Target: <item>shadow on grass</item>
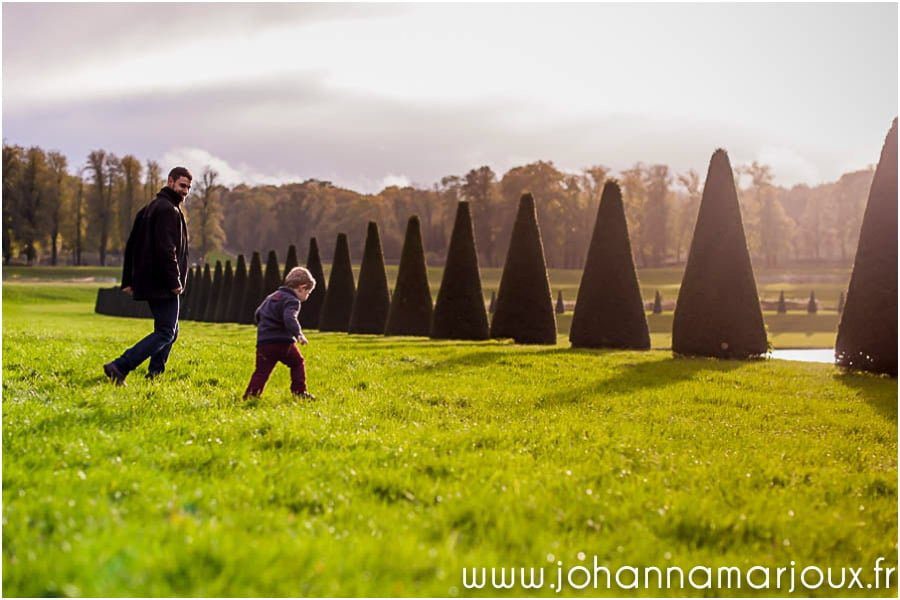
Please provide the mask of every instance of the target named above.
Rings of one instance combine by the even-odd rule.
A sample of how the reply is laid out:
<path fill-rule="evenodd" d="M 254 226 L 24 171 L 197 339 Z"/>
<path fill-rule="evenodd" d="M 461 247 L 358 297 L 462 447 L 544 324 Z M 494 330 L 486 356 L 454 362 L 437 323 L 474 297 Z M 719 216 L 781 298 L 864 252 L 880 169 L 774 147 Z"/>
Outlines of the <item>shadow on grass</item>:
<path fill-rule="evenodd" d="M 590 379 L 579 386 L 571 386 L 549 394 L 543 394 L 544 401 L 554 403 L 575 401 L 586 395 L 603 394 L 622 394 L 631 393 L 644 389 L 658 388 L 693 379 L 701 372 L 731 372 L 756 361 L 748 361 L 674 357 L 670 355 L 659 360 L 638 360 L 617 365 L 614 371 L 594 380 L 590 371 L 584 371 L 580 380 Z M 485 367 L 495 364 L 508 365 L 515 364 L 520 358 L 540 356 L 550 360 L 580 355 L 596 357 L 599 362 L 611 356 L 634 352 L 639 356 L 639 351 L 609 349 L 599 350 L 545 347 L 509 352 L 510 345 L 501 345 L 489 349 L 459 354 L 419 369 L 423 374 L 456 369 Z"/>
<path fill-rule="evenodd" d="M 834 376 L 835 380 L 845 387 L 856 392 L 880 414 L 885 418 L 896 423 L 898 416 L 897 380 L 873 374 L 843 370 Z"/>
<path fill-rule="evenodd" d="M 612 376 L 597 379 L 544 396 L 544 402 L 552 404 L 574 402 L 591 395 L 618 395 L 629 394 L 644 390 L 660 388 L 695 379 L 702 372 L 725 373 L 740 369 L 755 361 L 750 361 L 678 357 L 670 356 L 662 360 L 625 363 Z M 572 350 L 568 352 L 587 354 L 595 354 L 601 356 L 619 351 L 613 350 Z"/>

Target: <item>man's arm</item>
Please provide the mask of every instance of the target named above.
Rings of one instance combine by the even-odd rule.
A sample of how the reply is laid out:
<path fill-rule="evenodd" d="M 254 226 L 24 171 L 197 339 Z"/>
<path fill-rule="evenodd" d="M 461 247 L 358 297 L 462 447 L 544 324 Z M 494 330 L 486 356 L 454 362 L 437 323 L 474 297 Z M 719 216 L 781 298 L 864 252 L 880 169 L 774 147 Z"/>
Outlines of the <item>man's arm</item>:
<path fill-rule="evenodd" d="M 177 295 L 181 290 L 180 275 L 177 257 L 177 252 L 181 235 L 181 223 L 178 211 L 174 207 L 160 210 L 156 212 L 155 228 L 152 232 L 155 257 L 163 273 L 168 288 Z"/>

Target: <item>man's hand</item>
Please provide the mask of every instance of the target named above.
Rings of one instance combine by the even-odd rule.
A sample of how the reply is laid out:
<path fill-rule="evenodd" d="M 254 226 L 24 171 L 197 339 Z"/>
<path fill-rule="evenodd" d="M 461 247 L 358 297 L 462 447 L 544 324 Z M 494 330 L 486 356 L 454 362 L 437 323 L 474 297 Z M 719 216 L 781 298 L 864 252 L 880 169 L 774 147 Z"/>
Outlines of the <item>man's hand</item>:
<path fill-rule="evenodd" d="M 123 288 L 122 287 L 122 291 L 128 295 L 130 296 L 133 295 L 133 289 L 131 286 L 127 286 Z"/>
<path fill-rule="evenodd" d="M 182 286 L 171 290 L 173 294 L 174 294 L 177 296 L 181 294 L 183 290 Z"/>

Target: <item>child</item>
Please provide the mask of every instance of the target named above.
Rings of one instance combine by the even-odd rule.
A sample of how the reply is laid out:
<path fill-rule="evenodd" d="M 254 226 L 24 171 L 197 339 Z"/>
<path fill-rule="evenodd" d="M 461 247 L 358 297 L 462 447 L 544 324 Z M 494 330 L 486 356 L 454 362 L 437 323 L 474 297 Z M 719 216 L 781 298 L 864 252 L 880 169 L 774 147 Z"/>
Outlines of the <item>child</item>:
<path fill-rule="evenodd" d="M 256 367 L 244 395 L 244 399 L 261 394 L 276 363 L 281 362 L 290 368 L 291 378 L 291 392 L 299 397 L 311 400 L 316 398 L 307 392 L 304 359 L 294 342 L 306 345 L 308 341 L 302 332 L 298 319 L 301 302 L 306 301 L 317 283 L 307 268 L 297 266 L 288 273 L 282 286 L 264 299 L 255 312 L 257 327 Z"/>

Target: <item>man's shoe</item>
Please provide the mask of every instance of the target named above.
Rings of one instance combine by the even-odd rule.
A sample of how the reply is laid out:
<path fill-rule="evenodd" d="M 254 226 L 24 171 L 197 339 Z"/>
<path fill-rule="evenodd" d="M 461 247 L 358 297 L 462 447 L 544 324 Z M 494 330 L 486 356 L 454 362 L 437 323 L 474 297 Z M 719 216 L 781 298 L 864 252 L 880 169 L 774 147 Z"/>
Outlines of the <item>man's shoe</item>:
<path fill-rule="evenodd" d="M 295 392 L 294 397 L 300 399 L 306 400 L 310 400 L 311 401 L 316 399 L 316 397 L 308 392 L 296 393 Z"/>
<path fill-rule="evenodd" d="M 113 361 L 103 366 L 103 370 L 106 377 L 117 386 L 125 386 L 125 375 L 116 366 Z"/>

